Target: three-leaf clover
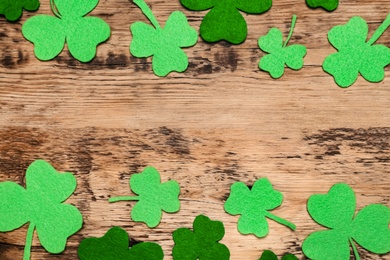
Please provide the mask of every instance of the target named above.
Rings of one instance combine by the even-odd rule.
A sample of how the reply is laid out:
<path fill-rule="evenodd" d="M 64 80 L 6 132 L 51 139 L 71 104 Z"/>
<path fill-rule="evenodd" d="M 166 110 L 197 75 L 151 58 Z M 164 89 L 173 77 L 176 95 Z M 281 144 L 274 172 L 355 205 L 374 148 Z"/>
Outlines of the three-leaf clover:
<path fill-rule="evenodd" d="M 234 215 L 241 215 L 238 221 L 238 231 L 243 234 L 253 234 L 259 237 L 263 237 L 267 235 L 269 231 L 269 227 L 266 218 L 269 218 L 279 223 L 288 227 L 293 230 L 295 230 L 296 226 L 286 220 L 272 214 L 268 210 L 273 210 L 281 205 L 284 196 L 278 191 L 274 190 L 270 182 L 267 178 L 261 178 L 254 183 L 251 191 L 243 182 L 236 182 L 231 187 L 231 192 L 227 200 L 224 205 L 224 208 L 227 213 Z"/>
<path fill-rule="evenodd" d="M 0 3 L 0 14 L 4 15 L 8 21 L 15 21 L 19 19 L 22 15 L 23 9 L 24 9 L 28 11 L 34 11 L 38 10 L 40 5 L 39 0 L 1 0 Z"/>
<path fill-rule="evenodd" d="M 327 11 L 331 11 L 335 10 L 338 6 L 339 2 L 339 0 L 306 0 L 307 5 L 311 8 L 314 8 L 321 7 L 327 10 Z"/>
<path fill-rule="evenodd" d="M 261 58 L 259 64 L 259 68 L 270 73 L 273 78 L 280 78 L 284 73 L 285 64 L 292 69 L 297 70 L 301 69 L 303 66 L 303 58 L 306 54 L 306 47 L 298 44 L 286 47 L 292 35 L 295 26 L 296 20 L 296 15 L 293 15 L 291 28 L 288 36 L 285 42 L 283 44 L 283 37 L 282 33 L 279 29 L 275 28 L 270 29 L 266 36 L 259 37 L 258 45 L 262 51 L 269 53 Z"/>
<path fill-rule="evenodd" d="M 387 28 L 390 24 L 390 13 L 386 19 L 373 34 L 371 38 L 366 42 L 368 34 L 368 26 L 366 22 L 363 18 L 357 16 L 350 19 L 346 25 L 342 25 L 336 26 L 329 31 L 328 36 L 329 42 L 339 51 L 326 57 L 323 63 L 323 69 L 334 77 L 337 84 L 341 87 L 349 87 L 357 80 L 359 72 L 366 80 L 373 82 L 378 82 L 383 80 L 385 75 L 383 68 L 390 64 L 390 49 L 382 44 L 374 44 Z"/>
<path fill-rule="evenodd" d="M 278 260 L 278 259 L 277 255 L 273 252 L 269 250 L 265 250 L 261 256 L 259 260 Z M 291 254 L 286 254 L 280 259 L 283 260 L 298 260 L 298 259 L 295 255 Z"/>
<path fill-rule="evenodd" d="M 78 255 L 80 260 L 162 260 L 164 257 L 163 251 L 160 245 L 150 242 L 145 242 L 139 243 L 129 248 L 129 238 L 127 232 L 119 227 L 112 227 L 102 238 L 87 238 L 82 241 L 78 249 Z"/>
<path fill-rule="evenodd" d="M 173 239 L 175 243 L 172 253 L 173 259 L 178 260 L 194 260 L 198 259 L 202 260 L 213 259 L 224 260 L 230 258 L 230 251 L 225 245 L 218 242 L 222 239 L 225 233 L 225 230 L 222 222 L 209 220 L 211 219 L 206 216 L 200 215 L 195 218 L 193 225 L 193 231 L 187 228 L 180 228 L 173 232 Z"/>
<path fill-rule="evenodd" d="M 75 177 L 70 173 L 59 173 L 48 163 L 42 160 L 36 160 L 27 168 L 25 179 L 26 189 L 13 182 L 4 182 L 0 183 L 0 232 L 6 232 L 11 231 L 20 227 L 29 222 L 23 259 L 28 260 L 30 257 L 34 230 L 36 229 L 41 245 L 50 253 L 59 253 L 64 250 L 67 242 L 67 238 L 77 232 L 82 226 L 82 216 L 77 208 L 69 204 L 62 203 L 75 191 L 77 184 Z"/>
<path fill-rule="evenodd" d="M 34 44 L 34 52 L 37 58 L 41 60 L 51 60 L 61 53 L 66 42 L 71 55 L 78 60 L 82 62 L 89 62 L 95 57 L 96 53 L 97 45 L 107 40 L 110 35 L 110 28 L 106 22 L 99 18 L 90 16 L 84 17 L 97 6 L 99 0 L 65 0 L 50 0 L 52 10 L 56 17 L 45 15 L 38 15 L 28 19 L 24 24 L 22 28 L 22 32 L 25 38 Z"/>
<path fill-rule="evenodd" d="M 199 11 L 210 10 L 203 19 L 200 28 L 200 34 L 203 39 L 208 42 L 217 42 L 221 40 L 224 40 L 233 44 L 240 44 L 246 39 L 247 33 L 247 24 L 240 12 L 241 11 L 251 14 L 260 14 L 269 10 L 272 5 L 272 0 L 242 0 L 238 1 L 234 0 L 180 0 L 181 4 L 190 10 Z"/>
<path fill-rule="evenodd" d="M 355 242 L 364 248 L 378 254 L 382 254 L 390 252 L 390 231 L 389 227 L 390 221 L 390 210 L 387 206 L 378 204 L 372 204 L 367 206 L 362 209 L 355 215 L 356 205 L 356 198 L 353 190 L 345 183 L 334 184 L 327 194 L 315 194 L 310 197 L 307 205 L 308 211 L 313 219 L 318 223 L 331 230 L 318 231 L 309 235 L 303 243 L 302 248 L 305 255 L 311 259 L 321 260 L 333 259 L 346 260 L 350 259 L 350 245 L 351 243 L 356 259 L 360 259 Z"/>
<path fill-rule="evenodd" d="M 197 42 L 198 36 L 196 30 L 189 25 L 186 17 L 182 12 L 178 11 L 173 12 L 169 17 L 163 29 L 162 27 L 161 27 L 148 6 L 143 0 L 134 0 L 134 3 L 137 4 L 145 15 L 151 22 L 153 26 L 147 24 L 142 22 L 136 22 L 131 26 L 131 30 L 133 37 L 130 47 L 131 54 L 139 58 L 153 56 L 152 63 L 154 73 L 158 76 L 165 76 L 173 71 L 182 72 L 186 70 L 188 66 L 188 58 L 186 54 L 181 48 L 193 46 Z"/>
<path fill-rule="evenodd" d="M 180 202 L 178 198 L 180 191 L 179 185 L 176 181 L 171 180 L 161 184 L 160 173 L 154 168 L 149 166 L 145 168 L 143 172 L 138 174 L 133 174 L 130 179 L 129 183 L 132 191 L 140 196 L 127 196 L 113 197 L 109 199 L 109 202 L 128 201 L 136 200 L 138 201 L 133 208 L 131 214 L 132 219 L 137 222 L 144 222 L 148 226 L 152 228 L 157 226 L 161 220 L 162 215 L 162 211 L 170 213 L 177 212 L 180 208 Z"/>

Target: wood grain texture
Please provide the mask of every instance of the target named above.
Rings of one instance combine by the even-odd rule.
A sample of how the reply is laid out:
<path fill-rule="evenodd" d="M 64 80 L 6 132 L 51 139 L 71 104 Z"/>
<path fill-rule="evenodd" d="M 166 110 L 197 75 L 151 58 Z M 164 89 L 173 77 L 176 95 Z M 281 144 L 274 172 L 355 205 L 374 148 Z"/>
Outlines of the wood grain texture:
<path fill-rule="evenodd" d="M 77 247 L 82 238 L 102 235 L 114 224 L 128 230 L 134 244 L 140 241 L 154 241 L 162 245 L 166 258 L 170 260 L 173 243 L 171 233 L 179 227 L 191 227 L 195 217 L 201 213 L 224 222 L 227 231 L 223 241 L 230 249 L 232 259 L 257 260 L 265 249 L 272 249 L 281 256 L 286 252 L 296 253 L 302 260 L 301 244 L 308 234 L 322 228 L 309 217 L 305 203 L 312 193 L 325 193 L 336 182 L 346 182 L 356 190 L 358 210 L 370 203 L 381 203 L 390 206 L 390 98 L 390 71 L 387 67 L 385 80 L 375 85 L 360 78 L 351 88 L 343 89 L 336 86 L 331 76 L 322 71 L 321 65 L 324 58 L 334 50 L 327 41 L 327 33 L 333 26 L 347 22 L 353 15 L 360 15 L 368 21 L 371 35 L 390 11 L 390 0 L 341 1 L 338 9 L 331 13 L 318 9 L 310 10 L 303 1 L 274 0 L 272 10 L 262 15 L 244 15 L 248 23 L 248 38 L 243 44 L 235 46 L 224 43 L 207 44 L 199 38 L 198 44 L 185 50 L 189 57 L 189 68 L 184 74 L 172 73 L 165 78 L 158 78 L 151 72 L 151 59 L 136 59 L 129 54 L 130 24 L 136 21 L 147 21 L 135 4 L 125 0 L 101 0 L 99 6 L 91 13 L 104 19 L 111 25 L 112 37 L 99 47 L 97 56 L 91 63 L 83 64 L 73 59 L 66 49 L 53 61 L 41 62 L 34 57 L 32 44 L 23 38 L 20 28 L 26 19 L 38 13 L 49 13 L 49 1 L 42 1 L 40 10 L 35 13 L 25 12 L 18 23 L 9 23 L 0 17 L 0 181 L 12 180 L 23 185 L 25 169 L 33 160 L 41 158 L 50 162 L 57 170 L 73 172 L 78 180 L 77 191 L 68 201 L 80 209 L 84 216 L 84 228 L 69 239 L 67 250 L 61 255 L 51 255 L 44 250 L 35 236 L 31 259 L 77 259 Z M 237 232 L 236 223 L 238 217 L 226 214 L 222 208 L 233 182 L 242 181 L 250 185 L 260 177 L 267 177 L 284 196 L 284 202 L 274 213 L 297 224 L 296 233 L 269 220 L 271 233 L 263 240 L 250 235 L 242 236 Z M 146 165 L 152 165 L 161 172 L 163 180 L 176 179 L 181 185 L 181 210 L 175 214 L 164 214 L 161 224 L 155 230 L 129 220 L 132 203 L 107 203 L 108 197 L 129 194 L 128 181 L 132 173 L 141 172 Z M 308 50 L 304 68 L 299 71 L 287 70 L 280 80 L 272 80 L 267 73 L 258 70 L 258 60 L 264 55 L 257 45 L 258 37 L 266 34 L 271 27 L 278 27 L 287 36 L 292 14 L 297 14 L 298 19 L 291 42 L 307 45 Z M 26 230 L 24 226 L 16 231 L 0 234 L 0 259 L 22 259 Z M 198 29 L 205 12 L 192 12 L 184 9 L 178 1 L 151 0 L 147 2 L 162 24 L 174 10 L 181 10 L 188 16 L 190 24 Z M 390 259 L 389 255 L 377 256 L 359 248 L 362 259 Z M 390 47 L 390 29 L 377 41 Z"/>

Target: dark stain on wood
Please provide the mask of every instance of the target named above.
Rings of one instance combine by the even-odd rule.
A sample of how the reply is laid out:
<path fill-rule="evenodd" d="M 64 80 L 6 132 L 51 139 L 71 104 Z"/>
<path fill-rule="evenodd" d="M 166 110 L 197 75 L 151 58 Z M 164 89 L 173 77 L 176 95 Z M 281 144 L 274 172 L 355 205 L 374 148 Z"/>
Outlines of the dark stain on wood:
<path fill-rule="evenodd" d="M 110 52 L 109 51 L 108 56 L 105 61 L 106 66 L 109 68 L 114 69 L 120 67 L 127 67 L 129 64 L 129 57 L 124 54 L 115 54 L 112 52 Z"/>
<path fill-rule="evenodd" d="M 130 237 L 129 240 L 129 247 L 132 247 L 143 242 L 144 241 L 140 241 Z"/>
<path fill-rule="evenodd" d="M 377 154 L 375 157 L 378 161 L 383 160 L 388 161 L 390 157 L 382 157 L 382 155 L 390 152 L 390 127 L 375 127 L 373 128 L 363 129 L 341 128 L 337 128 L 319 131 L 318 133 L 307 136 L 304 139 L 308 144 L 321 147 L 325 149 L 324 153 L 316 156 L 318 160 L 326 156 L 332 156 L 341 155 L 340 149 L 342 145 L 354 150 L 371 154 Z"/>
<path fill-rule="evenodd" d="M 205 58 L 195 57 L 189 60 L 188 71 L 190 72 L 195 71 L 195 75 L 210 74 L 214 71 L 220 70 L 220 67 L 218 66 L 213 66 L 209 59 Z"/>
<path fill-rule="evenodd" d="M 130 56 L 130 62 L 134 67 L 134 71 L 137 72 L 146 71 L 150 72 L 151 68 L 151 62 L 149 62 L 147 58 L 137 58 L 131 55 Z"/>
<path fill-rule="evenodd" d="M 230 69 L 231 72 L 233 72 L 237 69 L 238 63 L 238 56 L 236 52 L 231 48 L 225 48 L 223 52 L 224 53 L 215 53 L 214 56 L 215 61 L 218 65 L 227 69 Z"/>
<path fill-rule="evenodd" d="M 16 65 L 23 65 L 28 63 L 29 61 L 29 57 L 27 53 L 23 53 L 23 52 L 20 48 L 18 51 L 18 58 L 16 63 L 18 64 Z"/>
<path fill-rule="evenodd" d="M 166 127 L 163 127 L 159 128 L 159 133 L 166 137 L 165 143 L 169 146 L 167 147 L 171 147 L 172 151 L 177 154 L 185 157 L 190 154 L 189 144 L 189 140 L 184 137 L 179 129 L 170 129 Z"/>

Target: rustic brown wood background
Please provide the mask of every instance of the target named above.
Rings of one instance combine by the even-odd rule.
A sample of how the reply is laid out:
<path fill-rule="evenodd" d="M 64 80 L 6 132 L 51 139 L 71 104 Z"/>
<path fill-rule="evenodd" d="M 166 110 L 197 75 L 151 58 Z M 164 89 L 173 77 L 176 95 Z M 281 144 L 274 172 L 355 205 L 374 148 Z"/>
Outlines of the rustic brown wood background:
<path fill-rule="evenodd" d="M 201 213 L 224 222 L 226 234 L 222 242 L 229 247 L 232 259 L 258 259 L 264 249 L 271 249 L 280 255 L 290 252 L 304 259 L 301 249 L 302 242 L 311 232 L 322 228 L 311 219 L 306 210 L 306 201 L 312 193 L 325 193 L 336 182 L 346 182 L 356 190 L 358 210 L 369 203 L 381 203 L 390 206 L 390 69 L 386 69 L 386 79 L 376 85 L 361 78 L 350 88 L 341 90 L 321 67 L 323 59 L 334 50 L 327 40 L 327 33 L 333 26 L 345 23 L 354 15 L 360 15 L 368 21 L 371 35 L 390 11 L 390 0 L 342 0 L 338 9 L 331 13 L 318 9 L 310 10 L 303 0 L 274 0 L 272 9 L 263 15 L 245 15 L 248 25 L 248 38 L 243 44 L 235 46 L 223 42 L 212 44 L 200 40 L 196 46 L 186 49 L 190 63 L 186 73 L 172 73 L 165 78 L 156 77 L 151 70 L 151 59 L 136 59 L 129 54 L 130 33 L 129 26 L 136 21 L 148 22 L 139 9 L 129 0 L 101 0 L 99 6 L 90 14 L 101 17 L 111 25 L 112 37 L 98 48 L 97 56 L 91 63 L 83 64 L 72 58 L 66 49 L 53 61 L 41 62 L 34 57 L 32 44 L 23 38 L 20 27 L 31 15 L 50 13 L 49 0 L 45 0 L 37 13 L 25 12 L 18 23 L 10 23 L 0 17 L 0 181 L 12 180 L 23 185 L 25 169 L 33 160 L 41 158 L 50 162 L 57 170 L 73 172 L 78 180 L 77 191 L 68 201 L 80 209 L 84 217 L 84 227 L 69 239 L 67 249 L 61 255 L 52 255 L 44 251 L 35 235 L 31 259 L 77 259 L 77 247 L 83 238 L 102 235 L 112 226 L 120 226 L 127 230 L 133 241 L 155 241 L 162 246 L 167 260 L 171 258 L 173 243 L 171 232 L 180 227 L 191 227 L 195 217 Z M 223 206 L 233 182 L 240 181 L 252 185 L 255 180 L 267 176 L 276 188 L 284 194 L 284 203 L 274 213 L 297 224 L 296 232 L 269 220 L 271 233 L 261 240 L 252 235 L 241 236 L 236 229 L 237 217 L 224 213 Z M 133 203 L 108 204 L 107 199 L 111 196 L 130 194 L 128 182 L 131 175 L 151 164 L 161 172 L 163 181 L 175 178 L 181 185 L 181 210 L 175 214 L 164 214 L 160 225 L 154 229 L 132 221 L 129 216 Z M 305 44 L 308 49 L 304 68 L 298 72 L 287 69 L 283 78 L 276 80 L 258 69 L 258 60 L 264 55 L 257 45 L 257 39 L 273 27 L 279 27 L 287 36 L 292 14 L 297 14 L 298 20 L 291 43 Z M 25 226 L 18 230 L 0 234 L 0 259 L 22 259 L 26 230 Z M 187 15 L 191 25 L 198 29 L 204 13 L 185 10 L 178 1 L 147 1 L 160 23 L 164 23 L 172 11 L 181 10 Z M 390 255 L 377 256 L 359 248 L 362 259 L 390 259 Z M 390 29 L 377 42 L 390 45 Z"/>

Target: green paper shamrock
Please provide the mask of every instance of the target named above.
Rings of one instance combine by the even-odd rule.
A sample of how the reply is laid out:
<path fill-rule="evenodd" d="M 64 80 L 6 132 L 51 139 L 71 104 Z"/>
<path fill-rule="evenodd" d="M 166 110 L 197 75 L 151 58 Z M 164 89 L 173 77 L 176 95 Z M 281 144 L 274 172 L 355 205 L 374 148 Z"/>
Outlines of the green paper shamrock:
<path fill-rule="evenodd" d="M 283 37 L 282 33 L 279 29 L 275 28 L 270 29 L 266 36 L 260 37 L 258 42 L 259 48 L 265 52 L 269 53 L 261 58 L 259 64 L 259 68 L 270 73 L 273 78 L 280 78 L 284 74 L 284 70 L 285 64 L 292 69 L 297 70 L 301 69 L 303 66 L 303 58 L 306 54 L 306 47 L 302 45 L 293 45 L 286 47 L 292 35 L 295 25 L 297 17 L 293 15 L 291 28 L 288 37 L 283 44 Z"/>
<path fill-rule="evenodd" d="M 335 10 L 338 6 L 339 2 L 339 0 L 306 0 L 307 5 L 311 8 L 314 8 L 321 7 L 327 10 L 327 11 L 331 11 Z"/>
<path fill-rule="evenodd" d="M 130 51 L 132 55 L 139 58 L 153 56 L 152 61 L 153 70 L 156 75 L 163 77 L 173 71 L 182 72 L 186 70 L 188 66 L 188 58 L 186 54 L 181 48 L 193 46 L 197 41 L 198 36 L 196 30 L 189 25 L 186 17 L 182 12 L 178 11 L 173 12 L 169 17 L 164 28 L 161 27 L 150 9 L 143 0 L 134 0 L 134 3 L 137 4 L 145 15 L 151 22 L 153 26 L 147 24 L 142 22 L 137 22 L 131 25 L 131 30 L 133 37 L 130 48 Z"/>
<path fill-rule="evenodd" d="M 157 226 L 161 220 L 162 215 L 162 211 L 170 213 L 177 212 L 180 208 L 180 202 L 178 198 L 180 191 L 179 185 L 176 181 L 172 180 L 162 183 L 161 183 L 159 171 L 152 167 L 146 167 L 142 173 L 132 175 L 129 182 L 132 191 L 140 196 L 123 196 L 110 198 L 108 202 L 127 201 L 137 200 L 138 201 L 133 208 L 131 215 L 132 219 L 137 222 L 144 222 L 147 226 L 152 228 Z"/>
<path fill-rule="evenodd" d="M 139 243 L 129 248 L 129 240 L 127 232 L 119 227 L 112 227 L 102 238 L 87 238 L 82 241 L 78 249 L 78 255 L 80 260 L 162 260 L 164 257 L 163 251 L 160 245 L 150 242 L 145 242 Z"/>
<path fill-rule="evenodd" d="M 318 223 L 331 230 L 318 231 L 309 235 L 303 243 L 302 248 L 305 255 L 310 259 L 323 260 L 333 259 L 344 260 L 350 259 L 350 244 L 351 244 L 355 255 L 355 259 L 361 260 L 356 247 L 355 242 L 365 249 L 378 254 L 382 254 L 390 252 L 390 231 L 389 227 L 390 221 L 390 210 L 387 206 L 378 204 L 372 204 L 367 206 L 362 209 L 355 215 L 356 205 L 356 198 L 353 190 L 345 183 L 334 184 L 327 194 L 315 194 L 310 197 L 307 205 L 308 211 L 313 219 Z"/>
<path fill-rule="evenodd" d="M 99 0 L 68 0 L 64 1 L 60 0 L 50 0 L 52 10 L 56 17 L 45 15 L 38 15 L 28 19 L 24 24 L 22 28 L 22 32 L 25 38 L 34 44 L 34 52 L 36 57 L 41 60 L 51 60 L 61 53 L 66 42 L 71 55 L 76 59 L 82 62 L 90 62 L 96 55 L 97 45 L 107 40 L 110 35 L 110 28 L 106 22 L 99 18 L 90 16 L 84 17 L 97 6 Z"/>
<path fill-rule="evenodd" d="M 278 260 L 278 259 L 277 255 L 273 252 L 269 250 L 265 250 L 262 255 L 260 259 L 258 260 Z M 291 254 L 286 254 L 280 259 L 283 260 L 298 260 L 298 259 L 295 255 Z"/>
<path fill-rule="evenodd" d="M 211 9 L 203 19 L 200 28 L 200 34 L 203 39 L 208 42 L 217 42 L 221 40 L 224 40 L 233 44 L 240 44 L 246 39 L 247 33 L 247 25 L 245 20 L 240 11 L 250 14 L 260 14 L 269 10 L 272 5 L 272 0 L 242 0 L 238 1 L 232 0 L 180 0 L 181 4 L 189 10 L 200 11 Z"/>
<path fill-rule="evenodd" d="M 77 208 L 69 204 L 62 203 L 75 191 L 77 184 L 75 177 L 70 173 L 59 173 L 48 163 L 42 160 L 36 160 L 27 168 L 25 179 L 26 185 L 26 189 L 13 182 L 4 182 L 0 183 L 0 232 L 6 232 L 11 231 L 20 227 L 29 222 L 24 253 L 24 260 L 30 259 L 32 241 L 35 228 L 41 244 L 48 252 L 56 254 L 62 252 L 65 248 L 67 242 L 67 238 L 81 229 L 83 220 L 81 214 Z"/>
<path fill-rule="evenodd" d="M 296 226 L 286 220 L 276 216 L 269 212 L 269 210 L 273 210 L 281 205 L 284 196 L 278 191 L 274 190 L 270 182 L 267 178 L 261 178 L 255 182 L 251 190 L 242 182 L 236 182 L 231 187 L 231 192 L 227 200 L 224 205 L 224 208 L 227 213 L 234 215 L 241 215 L 238 221 L 238 231 L 243 234 L 253 234 L 258 237 L 265 237 L 269 231 L 269 227 L 266 218 L 269 218 L 279 223 L 288 227 L 293 230 L 295 230 Z"/>
<path fill-rule="evenodd" d="M 173 239 L 175 243 L 172 254 L 174 260 L 194 260 L 198 259 L 203 260 L 213 259 L 224 260 L 230 258 L 230 251 L 225 245 L 218 242 L 222 239 L 225 233 L 225 230 L 222 222 L 209 220 L 208 216 L 200 215 L 195 218 L 193 225 L 193 231 L 187 228 L 180 228 L 173 232 Z"/>
<path fill-rule="evenodd" d="M 39 0 L 0 0 L 0 14 L 4 15 L 8 21 L 17 21 L 22 15 L 23 9 L 27 10 L 28 11 L 34 11 L 38 10 L 40 5 Z"/>
<path fill-rule="evenodd" d="M 366 80 L 373 82 L 379 82 L 383 80 L 385 75 L 383 68 L 390 64 L 390 49 L 382 44 L 374 44 L 387 28 L 390 24 L 390 13 L 385 20 L 374 33 L 371 39 L 366 42 L 368 34 L 368 27 L 366 21 L 362 18 L 357 16 L 350 19 L 346 25 L 342 25 L 336 26 L 329 31 L 328 36 L 329 42 L 339 51 L 326 57 L 323 63 L 323 70 L 332 75 L 339 86 L 344 88 L 352 85 L 357 80 L 359 72 Z"/>

